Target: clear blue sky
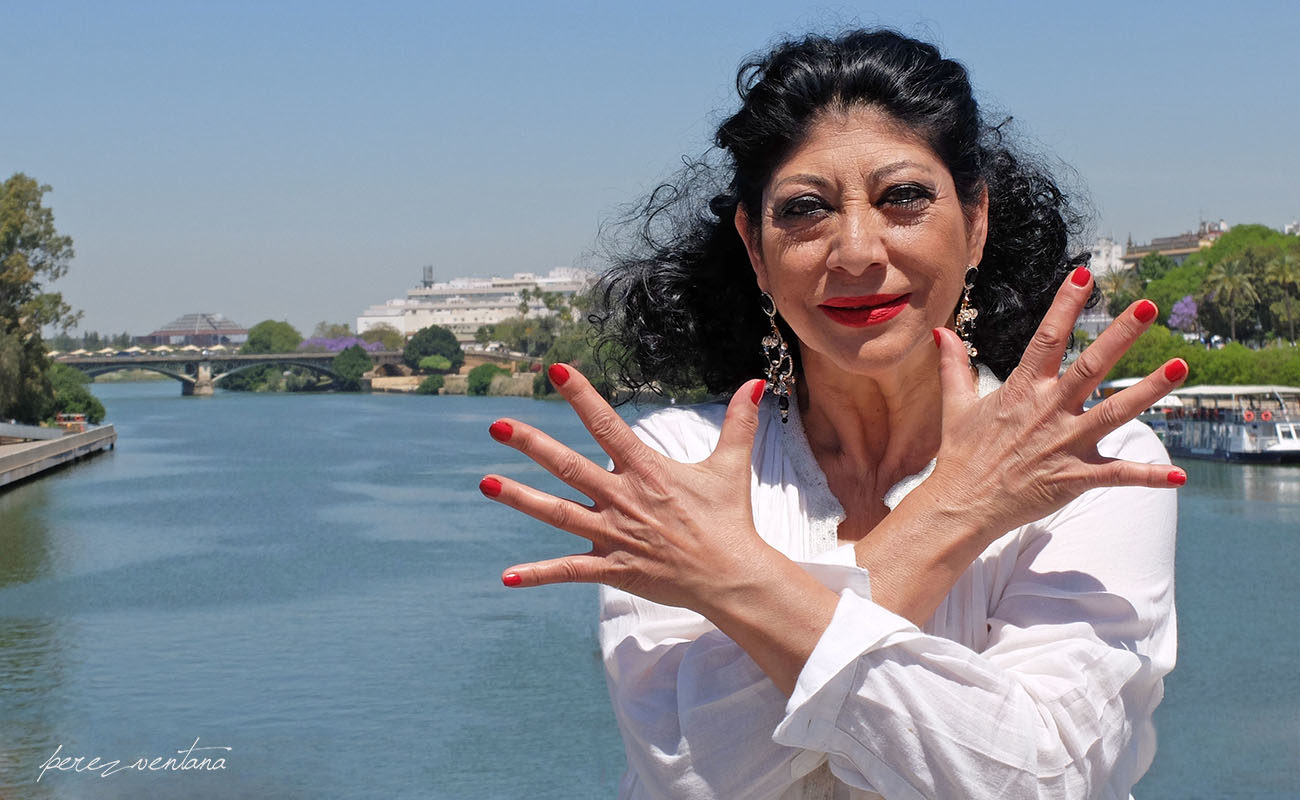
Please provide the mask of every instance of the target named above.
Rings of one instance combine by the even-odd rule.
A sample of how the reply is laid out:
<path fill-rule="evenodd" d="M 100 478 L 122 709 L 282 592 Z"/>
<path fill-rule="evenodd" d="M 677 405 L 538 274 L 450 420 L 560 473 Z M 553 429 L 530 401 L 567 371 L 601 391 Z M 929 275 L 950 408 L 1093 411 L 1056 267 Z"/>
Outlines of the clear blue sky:
<path fill-rule="evenodd" d="M 70 273 L 54 286 L 85 313 L 82 329 L 143 333 L 187 311 L 219 311 L 247 325 L 266 318 L 286 319 L 308 332 L 317 320 L 351 321 L 365 306 L 404 294 L 430 263 L 440 277 L 543 271 L 583 259 L 601 222 L 707 144 L 711 124 L 734 105 L 734 70 L 743 57 L 781 34 L 850 23 L 890 25 L 932 39 L 970 68 L 983 102 L 1015 115 L 1023 131 L 1075 169 L 1096 206 L 1096 231 L 1139 240 L 1190 230 L 1201 217 L 1279 226 L 1300 216 L 1300 12 L 1295 3 L 948 3 L 794 4 L 761 0 L 665 3 L 197 2 L 4 2 L 5 116 L 0 132 L 0 173 L 24 172 L 55 188 L 47 200 L 78 251 Z"/>

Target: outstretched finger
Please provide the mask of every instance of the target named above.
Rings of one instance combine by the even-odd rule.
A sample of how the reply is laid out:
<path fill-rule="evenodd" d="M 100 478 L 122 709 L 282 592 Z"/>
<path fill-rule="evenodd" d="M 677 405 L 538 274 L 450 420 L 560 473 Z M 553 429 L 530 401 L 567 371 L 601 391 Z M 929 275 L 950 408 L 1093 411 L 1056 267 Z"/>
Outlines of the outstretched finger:
<path fill-rule="evenodd" d="M 563 583 L 583 582 L 588 583 L 600 582 L 606 566 L 604 559 L 591 553 L 566 556 L 549 560 L 518 565 L 505 570 L 502 575 L 502 583 L 508 587 L 527 587 Z"/>
<path fill-rule="evenodd" d="M 743 465 L 747 469 L 751 460 L 754 439 L 758 426 L 758 408 L 766 388 L 766 381 L 760 379 L 745 382 L 734 394 L 728 406 L 719 436 L 718 443 L 709 460 L 737 468 Z"/>
<path fill-rule="evenodd" d="M 573 367 L 560 363 L 554 363 L 548 369 L 548 377 L 557 390 L 571 405 L 593 438 L 613 461 L 616 470 L 623 471 L 652 452 L 635 434 L 627 424 L 581 373 Z"/>
<path fill-rule="evenodd" d="M 501 419 L 492 423 L 488 430 L 493 439 L 517 450 L 530 458 L 557 478 L 598 503 L 608 493 L 600 491 L 602 486 L 607 486 L 611 475 L 602 467 L 538 429 L 513 419 Z"/>
<path fill-rule="evenodd" d="M 1051 306 L 1025 349 L 1019 366 L 1031 375 L 1040 378 L 1055 378 L 1059 373 L 1064 354 L 1078 317 L 1091 294 L 1092 276 L 1088 268 L 1082 266 L 1075 269 L 1060 286 Z"/>
<path fill-rule="evenodd" d="M 499 476 L 489 475 L 481 479 L 479 486 L 481 494 L 551 526 L 593 541 L 601 538 L 603 530 L 599 515 L 592 508 L 571 500 L 554 496 L 513 480 Z"/>
<path fill-rule="evenodd" d="M 1180 358 L 1174 358 L 1136 384 L 1107 398 L 1090 409 L 1083 415 L 1082 419 L 1092 438 L 1099 439 L 1140 414 L 1180 385 L 1188 375 L 1188 363 Z"/>
<path fill-rule="evenodd" d="M 1157 306 L 1149 300 L 1143 299 L 1132 304 L 1111 323 L 1079 356 L 1061 378 L 1059 385 L 1063 402 L 1068 409 L 1077 410 L 1143 332 L 1147 330 L 1158 314 Z"/>
<path fill-rule="evenodd" d="M 1105 458 L 1099 460 L 1100 468 L 1094 473 L 1093 484 L 1098 487 L 1132 486 L 1154 488 L 1177 488 L 1186 484 L 1188 476 L 1183 469 L 1169 464 L 1149 464 Z"/>

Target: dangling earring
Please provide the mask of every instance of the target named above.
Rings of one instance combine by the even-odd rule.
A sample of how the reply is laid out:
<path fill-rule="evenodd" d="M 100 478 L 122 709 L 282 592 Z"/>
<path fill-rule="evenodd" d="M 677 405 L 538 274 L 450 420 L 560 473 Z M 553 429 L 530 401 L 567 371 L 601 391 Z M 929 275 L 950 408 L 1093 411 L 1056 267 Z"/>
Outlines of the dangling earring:
<path fill-rule="evenodd" d="M 978 351 L 971 340 L 978 312 L 971 304 L 970 297 L 978 272 L 978 267 L 971 265 L 966 270 L 964 281 L 964 287 L 960 305 L 955 317 L 955 330 L 965 345 L 969 358 L 973 360 L 978 355 Z"/>
<path fill-rule="evenodd" d="M 787 345 L 776 323 L 776 308 L 772 297 L 766 292 L 761 292 L 760 307 L 768 317 L 772 331 L 761 340 L 765 356 L 768 362 L 765 372 L 768 390 L 777 398 L 783 424 L 788 422 L 790 390 L 795 384 L 792 358 Z"/>

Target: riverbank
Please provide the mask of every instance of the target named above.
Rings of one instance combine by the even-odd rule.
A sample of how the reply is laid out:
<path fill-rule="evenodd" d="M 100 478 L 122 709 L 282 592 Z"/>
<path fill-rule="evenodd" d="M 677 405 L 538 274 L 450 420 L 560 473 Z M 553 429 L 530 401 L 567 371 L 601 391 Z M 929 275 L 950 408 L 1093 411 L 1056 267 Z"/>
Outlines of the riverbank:
<path fill-rule="evenodd" d="M 98 427 L 79 433 L 65 435 L 57 439 L 34 441 L 0 445 L 0 488 L 10 485 L 83 458 L 114 448 L 117 436 L 115 429 L 111 424 Z"/>

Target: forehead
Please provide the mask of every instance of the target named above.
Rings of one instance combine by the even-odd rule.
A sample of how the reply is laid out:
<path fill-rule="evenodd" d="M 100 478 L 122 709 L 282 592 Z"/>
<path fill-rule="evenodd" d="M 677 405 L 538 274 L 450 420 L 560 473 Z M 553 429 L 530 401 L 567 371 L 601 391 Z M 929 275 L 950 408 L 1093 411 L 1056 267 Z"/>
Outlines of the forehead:
<path fill-rule="evenodd" d="M 866 176 L 880 169 L 905 161 L 939 177 L 951 179 L 945 165 L 921 135 L 886 113 L 873 108 L 855 107 L 822 111 L 813 119 L 805 135 L 776 167 L 769 182 L 769 188 L 788 175 L 812 171 L 836 174 L 842 179 L 854 174 Z"/>

